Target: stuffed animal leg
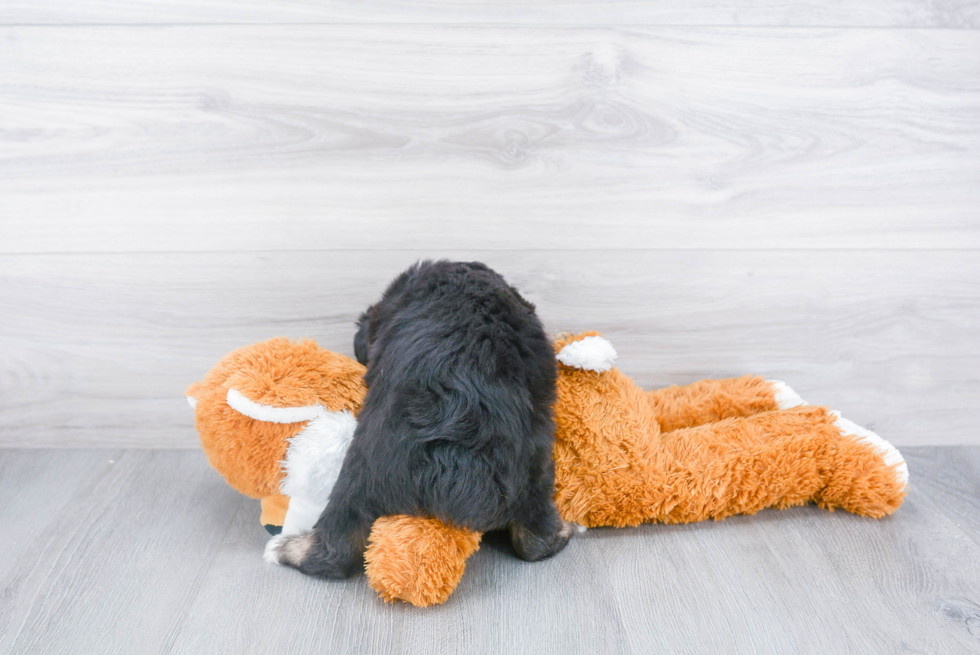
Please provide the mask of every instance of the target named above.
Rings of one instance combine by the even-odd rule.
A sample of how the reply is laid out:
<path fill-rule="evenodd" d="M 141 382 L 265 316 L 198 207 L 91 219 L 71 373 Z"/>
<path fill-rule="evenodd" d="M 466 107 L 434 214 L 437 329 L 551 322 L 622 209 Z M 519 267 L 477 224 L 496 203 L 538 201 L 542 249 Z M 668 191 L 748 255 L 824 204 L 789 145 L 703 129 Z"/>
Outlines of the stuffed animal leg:
<path fill-rule="evenodd" d="M 642 487 L 631 489 L 625 485 L 614 485 L 604 497 L 596 496 L 581 513 L 565 518 L 591 526 L 610 525 L 636 525 L 646 522 L 685 523 L 709 519 L 722 519 L 735 514 L 753 514 L 768 507 L 783 508 L 813 502 L 827 509 L 842 508 L 857 514 L 879 518 L 896 510 L 903 500 L 907 471 L 896 450 L 879 450 L 876 444 L 842 428 L 836 415 L 820 407 L 801 406 L 793 409 L 768 411 L 746 417 L 732 418 L 660 434 L 661 447 L 639 479 Z"/>
<path fill-rule="evenodd" d="M 387 603 L 399 600 L 421 607 L 444 603 L 455 589 L 464 572 L 467 559 L 478 550 L 482 534 L 467 529 L 448 525 L 437 519 L 403 515 L 381 517 L 373 524 L 365 557 L 365 570 L 370 585 Z"/>
<path fill-rule="evenodd" d="M 758 376 L 747 375 L 739 378 L 702 380 L 686 386 L 673 386 L 644 393 L 651 407 L 661 430 L 666 432 L 683 428 L 698 426 L 727 418 L 751 416 L 758 413 L 794 406 L 788 398 L 799 398 L 781 382 L 768 381 Z"/>
<path fill-rule="evenodd" d="M 833 472 L 833 479 L 825 482 L 828 489 L 810 499 L 827 508 L 842 507 L 852 512 L 877 518 L 899 507 L 908 475 L 907 466 L 898 450 L 875 434 L 840 416 L 839 412 L 810 407 L 807 412 L 787 411 L 809 405 L 785 383 L 753 376 L 739 378 L 701 381 L 687 386 L 677 386 L 646 392 L 663 431 L 671 431 L 699 427 L 694 433 L 668 432 L 663 436 L 679 446 L 688 438 L 697 443 L 705 442 L 705 430 L 723 433 L 734 429 L 738 435 L 730 439 L 738 449 L 748 444 L 737 432 L 738 428 L 775 437 L 782 431 L 784 438 L 798 439 L 801 445 L 804 438 L 813 439 L 821 431 L 840 453 L 849 452 L 853 459 L 839 458 L 828 467 L 825 461 L 822 469 Z M 882 460 L 882 455 L 888 473 L 880 483 L 872 482 L 871 486 L 884 493 L 878 498 L 860 498 L 859 485 L 855 480 L 861 476 L 854 466 L 858 460 L 864 459 L 864 471 L 877 470 Z M 774 438 L 760 441 L 756 447 L 771 452 L 778 452 L 789 447 Z M 796 449 L 796 453 L 808 464 L 812 462 L 813 452 Z M 852 481 L 852 497 L 847 497 L 842 487 L 849 475 Z M 756 417 L 744 422 L 720 423 L 723 419 Z M 831 421 L 835 430 L 826 431 L 824 426 Z M 775 506 L 798 504 L 778 502 Z M 887 510 L 881 510 L 878 503 L 883 503 Z"/>

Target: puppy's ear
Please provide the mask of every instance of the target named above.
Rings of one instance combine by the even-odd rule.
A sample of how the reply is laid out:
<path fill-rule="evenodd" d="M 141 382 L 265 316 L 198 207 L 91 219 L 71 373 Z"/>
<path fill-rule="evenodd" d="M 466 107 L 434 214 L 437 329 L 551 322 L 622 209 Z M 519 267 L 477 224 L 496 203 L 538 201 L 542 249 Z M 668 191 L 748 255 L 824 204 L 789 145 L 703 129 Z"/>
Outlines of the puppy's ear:
<path fill-rule="evenodd" d="M 361 315 L 357 323 L 358 328 L 354 338 L 354 345 L 355 357 L 360 364 L 367 366 L 368 362 L 368 355 L 371 339 L 371 316 L 375 307 L 371 307 Z"/>

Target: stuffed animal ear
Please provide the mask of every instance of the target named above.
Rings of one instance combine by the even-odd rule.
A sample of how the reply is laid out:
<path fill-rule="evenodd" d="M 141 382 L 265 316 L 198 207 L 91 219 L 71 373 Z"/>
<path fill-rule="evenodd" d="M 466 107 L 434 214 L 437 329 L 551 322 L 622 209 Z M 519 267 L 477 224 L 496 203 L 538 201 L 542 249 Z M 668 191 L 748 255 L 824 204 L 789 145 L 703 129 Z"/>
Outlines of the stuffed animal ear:
<path fill-rule="evenodd" d="M 284 339 L 274 339 L 251 347 L 241 354 L 240 361 L 230 373 L 224 384 L 254 403 L 277 408 L 306 408 L 297 415 L 310 416 L 310 407 L 318 405 L 330 411 L 348 410 L 355 413 L 360 409 L 366 390 L 363 380 L 365 368 L 347 357 L 322 349 L 312 340 L 294 342 Z M 297 413 L 268 412 L 240 401 L 236 409 L 244 413 L 251 411 L 265 417 L 259 420 L 295 422 L 293 418 Z"/>
<path fill-rule="evenodd" d="M 618 355 L 611 343 L 597 332 L 586 332 L 578 335 L 570 336 L 560 339 L 554 344 L 557 360 L 562 364 L 570 368 L 576 368 L 601 373 L 611 369 Z"/>
<path fill-rule="evenodd" d="M 188 403 L 192 409 L 196 410 L 198 400 L 205 391 L 205 387 L 203 382 L 196 382 L 189 386 L 185 394 Z"/>
<path fill-rule="evenodd" d="M 264 404 L 253 401 L 233 387 L 228 389 L 226 400 L 229 407 L 242 414 L 255 420 L 276 423 L 297 423 L 311 420 L 323 412 L 323 408 L 317 405 L 310 405 L 283 407 Z"/>
<path fill-rule="evenodd" d="M 387 602 L 399 600 L 421 607 L 444 603 L 456 587 L 464 572 L 467 558 L 479 549 L 482 534 L 462 528 L 450 526 L 437 519 L 398 515 L 378 518 L 374 523 L 365 555 L 366 572 L 370 586 Z"/>

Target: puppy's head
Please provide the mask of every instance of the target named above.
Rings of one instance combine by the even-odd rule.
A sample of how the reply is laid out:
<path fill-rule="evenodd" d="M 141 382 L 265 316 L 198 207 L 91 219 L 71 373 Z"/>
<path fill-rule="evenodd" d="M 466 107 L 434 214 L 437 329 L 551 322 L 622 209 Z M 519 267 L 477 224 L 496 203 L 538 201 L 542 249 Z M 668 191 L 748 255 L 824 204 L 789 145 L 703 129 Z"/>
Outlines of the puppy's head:
<path fill-rule="evenodd" d="M 363 366 L 367 366 L 370 346 L 373 340 L 373 335 L 374 331 L 372 318 L 376 312 L 376 305 L 371 307 L 360 316 L 357 323 L 357 330 L 354 339 L 354 346 L 355 356 L 358 362 Z"/>
<path fill-rule="evenodd" d="M 393 279 L 382 295 L 381 300 L 371 306 L 359 317 L 354 342 L 355 357 L 361 365 L 367 366 L 369 361 L 371 348 L 375 342 L 379 332 L 392 314 L 396 312 L 404 300 L 405 291 L 412 279 L 419 275 L 419 271 L 431 265 L 432 261 L 421 261 L 413 265 Z"/>

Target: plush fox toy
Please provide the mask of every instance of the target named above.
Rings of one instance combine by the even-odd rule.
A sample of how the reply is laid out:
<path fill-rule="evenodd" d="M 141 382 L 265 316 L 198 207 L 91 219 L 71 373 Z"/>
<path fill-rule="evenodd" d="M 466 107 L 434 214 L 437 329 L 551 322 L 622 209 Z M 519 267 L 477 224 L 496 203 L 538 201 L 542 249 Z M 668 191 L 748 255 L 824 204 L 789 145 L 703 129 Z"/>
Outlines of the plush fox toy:
<path fill-rule="evenodd" d="M 626 527 L 648 522 L 685 523 L 813 502 L 830 510 L 837 508 L 878 519 L 896 510 L 902 503 L 909 473 L 900 452 L 877 435 L 824 408 L 808 405 L 784 383 L 749 376 L 645 392 L 612 365 L 617 354 L 610 343 L 595 332 L 560 338 L 554 345 L 559 368 L 555 421 L 555 501 L 563 518 L 587 527 Z M 319 348 L 314 342 L 274 339 L 232 352 L 188 392 L 205 452 L 213 466 L 240 492 L 262 500 L 262 523 L 272 532 L 287 535 L 311 529 L 328 500 L 356 425 L 356 416 L 366 392 L 363 380 L 364 367 L 346 357 Z M 369 583 L 387 601 L 404 600 L 420 607 L 445 602 L 462 576 L 467 558 L 478 549 L 480 535 L 461 526 L 449 526 L 432 517 L 388 516 L 375 521 L 365 559 Z"/>

